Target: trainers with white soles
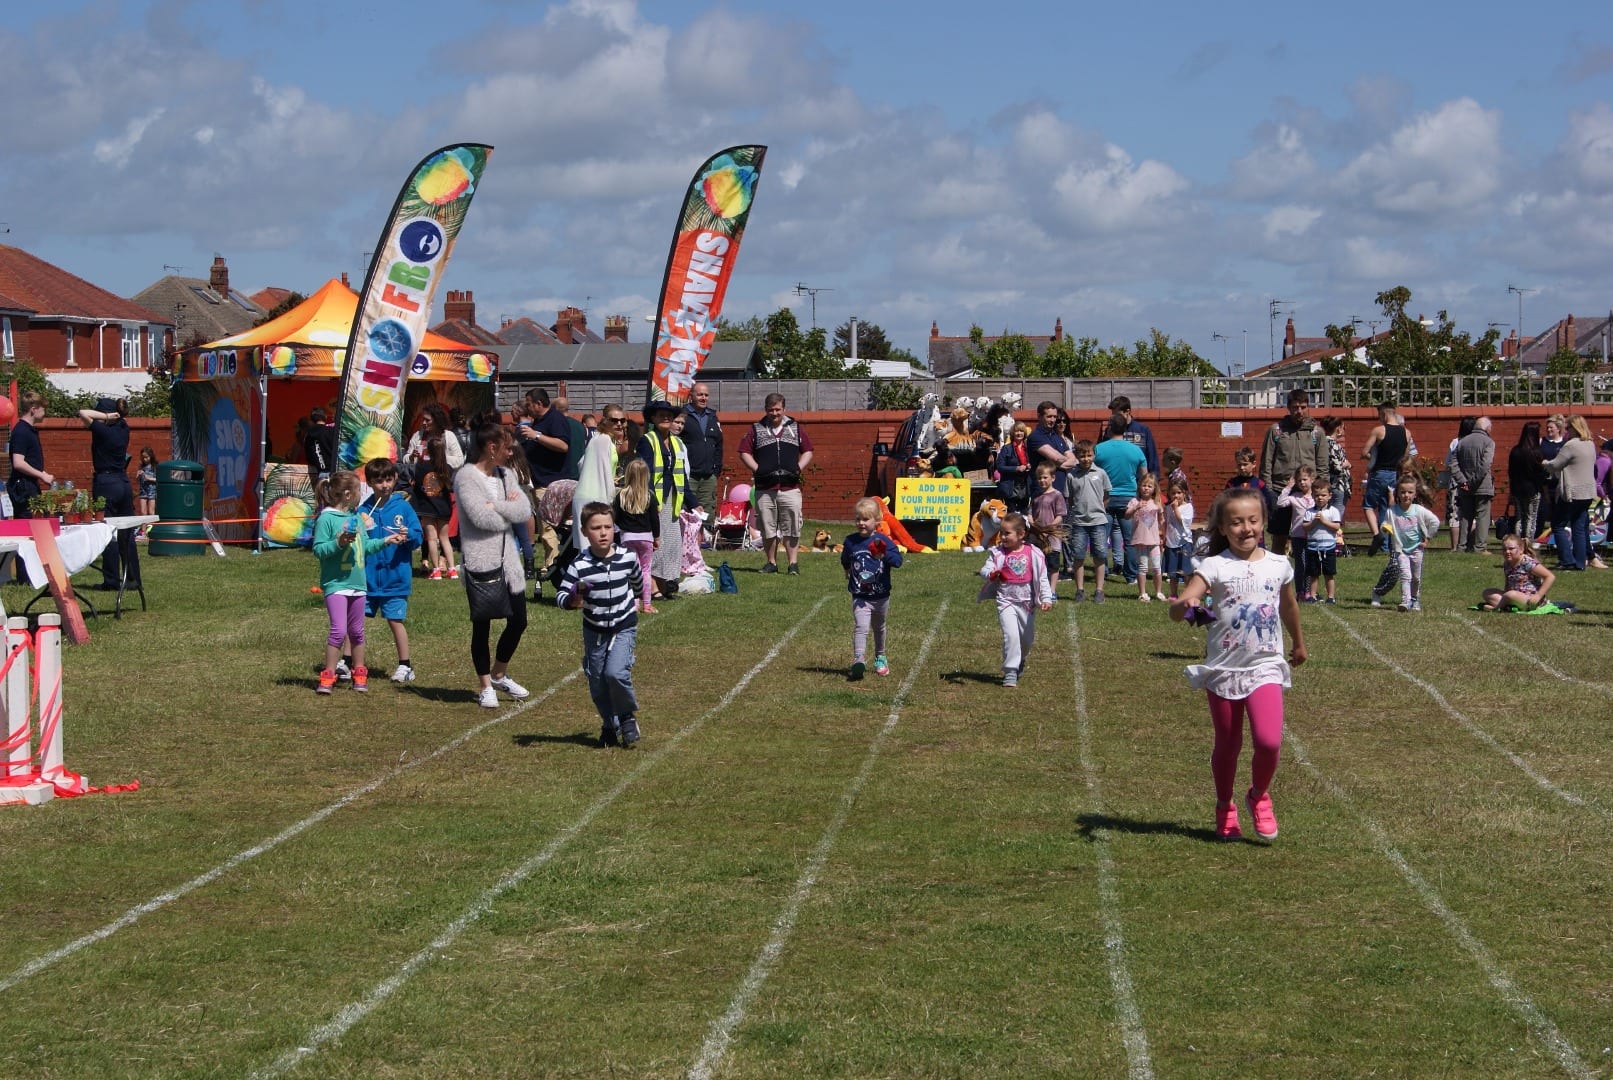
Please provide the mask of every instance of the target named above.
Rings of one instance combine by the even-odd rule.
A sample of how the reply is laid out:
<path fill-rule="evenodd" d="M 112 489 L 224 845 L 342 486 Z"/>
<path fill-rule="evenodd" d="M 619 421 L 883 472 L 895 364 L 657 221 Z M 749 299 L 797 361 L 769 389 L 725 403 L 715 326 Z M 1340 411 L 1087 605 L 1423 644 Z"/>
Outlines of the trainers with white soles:
<path fill-rule="evenodd" d="M 516 699 L 523 699 L 529 696 L 529 690 L 513 680 L 507 675 L 491 679 L 491 688 L 500 691 Z"/>
<path fill-rule="evenodd" d="M 496 690 L 490 686 L 479 690 L 478 703 L 483 708 L 495 709 L 499 707 L 499 703 Z"/>
<path fill-rule="evenodd" d="M 400 684 L 406 684 L 414 681 L 416 676 L 414 670 L 411 665 L 400 663 L 395 669 L 390 677 L 392 682 Z"/>

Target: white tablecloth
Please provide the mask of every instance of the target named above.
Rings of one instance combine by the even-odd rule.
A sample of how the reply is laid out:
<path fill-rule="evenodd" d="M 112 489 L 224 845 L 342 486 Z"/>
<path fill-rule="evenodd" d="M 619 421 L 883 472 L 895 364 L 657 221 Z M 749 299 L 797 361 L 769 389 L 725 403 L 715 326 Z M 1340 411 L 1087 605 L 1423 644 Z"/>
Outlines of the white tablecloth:
<path fill-rule="evenodd" d="M 56 544 L 70 577 L 97 560 L 112 538 L 114 530 L 132 528 L 159 521 L 155 515 L 108 517 L 104 522 L 62 526 Z M 36 543 L 28 537 L 0 537 L 0 551 L 14 551 L 26 570 L 30 583 L 36 587 L 43 587 L 47 581 Z"/>

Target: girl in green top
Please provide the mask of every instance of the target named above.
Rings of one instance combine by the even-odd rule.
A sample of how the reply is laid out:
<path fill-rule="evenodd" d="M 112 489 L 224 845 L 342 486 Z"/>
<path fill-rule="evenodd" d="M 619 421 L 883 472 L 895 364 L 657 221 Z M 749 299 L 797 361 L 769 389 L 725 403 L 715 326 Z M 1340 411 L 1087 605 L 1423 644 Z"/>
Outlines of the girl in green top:
<path fill-rule="evenodd" d="M 313 550 L 319 560 L 320 582 L 330 619 L 324 666 L 315 692 L 330 695 L 337 679 L 336 668 L 344 640 L 350 644 L 353 659 L 352 678 L 354 691 L 366 692 L 368 672 L 364 657 L 364 625 L 366 593 L 365 554 L 404 540 L 396 533 L 384 538 L 368 536 L 368 523 L 356 511 L 362 490 L 356 473 L 341 470 L 319 484 L 320 501 L 324 505 L 314 529 Z"/>

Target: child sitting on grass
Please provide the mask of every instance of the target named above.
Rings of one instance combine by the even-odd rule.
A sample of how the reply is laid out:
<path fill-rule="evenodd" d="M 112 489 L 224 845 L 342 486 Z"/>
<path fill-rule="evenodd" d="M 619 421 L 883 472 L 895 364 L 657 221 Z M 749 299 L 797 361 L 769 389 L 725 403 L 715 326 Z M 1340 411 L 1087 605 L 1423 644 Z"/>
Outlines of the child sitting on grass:
<path fill-rule="evenodd" d="M 1546 602 L 1546 596 L 1555 581 L 1553 572 L 1534 558 L 1529 542 L 1515 534 L 1509 534 L 1502 541 L 1504 587 L 1500 589 L 1485 589 L 1482 598 L 1482 607 L 1486 610 L 1533 610 Z"/>

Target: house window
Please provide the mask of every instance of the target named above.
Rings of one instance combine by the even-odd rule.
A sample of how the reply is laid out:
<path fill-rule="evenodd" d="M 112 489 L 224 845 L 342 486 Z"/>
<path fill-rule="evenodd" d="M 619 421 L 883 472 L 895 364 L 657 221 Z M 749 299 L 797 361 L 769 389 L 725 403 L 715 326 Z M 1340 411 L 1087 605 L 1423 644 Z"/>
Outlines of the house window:
<path fill-rule="evenodd" d="M 75 329 L 73 325 L 67 324 L 65 328 L 66 332 L 66 357 L 65 366 L 70 367 L 76 366 L 75 345 Z"/>
<path fill-rule="evenodd" d="M 14 357 L 14 341 L 11 321 L 10 317 L 0 317 L 0 356 L 9 359 Z"/>
<path fill-rule="evenodd" d="M 121 337 L 121 367 L 125 369 L 138 369 L 142 366 L 140 355 L 141 333 L 139 326 L 123 326 Z"/>
<path fill-rule="evenodd" d="M 155 326 L 149 326 L 147 330 L 147 367 L 156 365 L 161 355 L 159 329 Z"/>

